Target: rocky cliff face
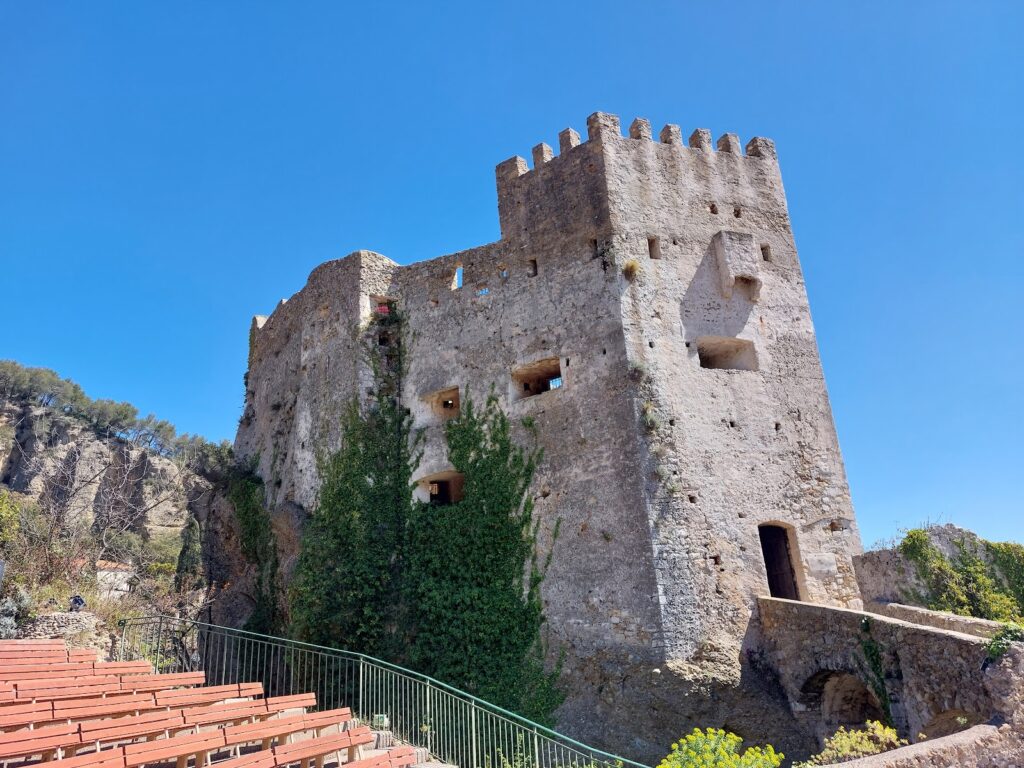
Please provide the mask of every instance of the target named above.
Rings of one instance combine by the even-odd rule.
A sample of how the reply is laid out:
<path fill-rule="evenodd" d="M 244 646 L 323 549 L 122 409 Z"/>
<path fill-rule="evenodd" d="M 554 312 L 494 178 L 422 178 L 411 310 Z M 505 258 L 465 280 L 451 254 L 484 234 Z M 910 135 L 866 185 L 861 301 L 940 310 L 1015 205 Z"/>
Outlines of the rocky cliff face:
<path fill-rule="evenodd" d="M 147 535 L 180 532 L 188 517 L 190 505 L 209 490 L 209 483 L 176 462 L 115 438 L 101 438 L 81 421 L 63 415 L 52 409 L 11 402 L 0 402 L 0 484 L 62 515 L 69 522 L 96 528 L 117 524 Z"/>

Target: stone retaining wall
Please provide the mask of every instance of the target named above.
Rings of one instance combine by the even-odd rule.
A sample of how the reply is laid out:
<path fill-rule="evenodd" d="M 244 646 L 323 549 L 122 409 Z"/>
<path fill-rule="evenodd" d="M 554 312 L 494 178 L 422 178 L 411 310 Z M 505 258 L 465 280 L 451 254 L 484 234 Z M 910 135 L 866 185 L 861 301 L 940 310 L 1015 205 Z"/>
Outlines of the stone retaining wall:
<path fill-rule="evenodd" d="M 891 752 L 843 763 L 844 768 L 1024 768 L 1024 738 L 1009 726 L 980 725 L 952 735 L 911 745 Z"/>
<path fill-rule="evenodd" d="M 998 622 L 969 617 L 891 602 L 870 602 L 865 605 L 866 611 L 917 624 L 972 635 L 988 639 L 994 636 L 1003 626 Z"/>
<path fill-rule="evenodd" d="M 759 621 L 763 648 L 761 660 L 776 673 L 796 719 L 821 740 L 841 725 L 856 726 L 868 719 L 891 719 L 902 737 L 915 741 L 923 732 L 929 740 L 910 749 L 894 751 L 887 760 L 911 761 L 866 763 L 873 766 L 962 765 L 1008 765 L 1012 763 L 985 762 L 989 755 L 1014 754 L 1024 731 L 1024 645 L 1015 645 L 1001 660 L 989 660 L 986 638 L 863 612 L 770 598 L 759 599 Z M 942 762 L 949 755 L 968 748 L 970 762 Z M 955 734 L 948 743 L 944 737 L 967 724 L 977 726 Z M 1017 730 L 1000 730 L 993 727 L 1005 723 Z M 927 618 L 939 623 L 945 620 L 941 614 Z M 993 724 L 989 729 L 976 727 L 982 723 Z"/>

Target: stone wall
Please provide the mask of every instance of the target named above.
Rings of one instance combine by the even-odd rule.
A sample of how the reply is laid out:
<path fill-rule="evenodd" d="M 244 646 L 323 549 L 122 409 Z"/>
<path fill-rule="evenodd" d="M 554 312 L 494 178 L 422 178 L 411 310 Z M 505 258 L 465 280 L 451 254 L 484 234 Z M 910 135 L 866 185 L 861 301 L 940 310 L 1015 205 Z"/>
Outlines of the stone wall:
<path fill-rule="evenodd" d="M 62 639 L 71 647 L 96 649 L 100 660 L 113 659 L 115 637 L 96 615 L 87 611 L 80 612 L 61 612 L 42 614 L 19 627 L 14 637 L 21 639 Z"/>
<path fill-rule="evenodd" d="M 841 725 L 858 725 L 869 719 L 883 719 L 886 701 L 900 736 L 916 740 L 920 733 L 932 737 L 943 736 L 965 724 L 1008 723 L 1018 729 L 1024 724 L 1021 705 L 1024 700 L 1024 646 L 1016 646 L 998 662 L 988 659 L 986 639 L 862 612 L 762 597 L 758 602 L 758 617 L 763 649 L 762 661 L 774 670 L 798 720 L 822 739 Z"/>
<path fill-rule="evenodd" d="M 945 612 L 933 611 L 924 608 L 896 603 L 883 603 L 872 601 L 865 604 L 866 611 L 913 623 L 985 638 L 991 638 L 1004 626 L 998 622 L 957 615 Z"/>
<path fill-rule="evenodd" d="M 1024 737 L 1009 725 L 978 725 L 958 733 L 912 745 L 882 754 L 843 763 L 844 768 L 1024 768 Z"/>

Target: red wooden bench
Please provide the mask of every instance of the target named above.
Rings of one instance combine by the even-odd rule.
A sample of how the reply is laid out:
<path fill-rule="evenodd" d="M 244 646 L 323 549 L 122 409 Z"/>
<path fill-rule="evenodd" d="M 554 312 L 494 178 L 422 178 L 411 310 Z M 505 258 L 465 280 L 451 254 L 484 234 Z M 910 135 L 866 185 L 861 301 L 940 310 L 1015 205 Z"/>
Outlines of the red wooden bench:
<path fill-rule="evenodd" d="M 157 706 L 177 708 L 217 703 L 236 698 L 244 698 L 263 695 L 262 683 L 238 683 L 216 686 L 207 686 L 200 688 L 189 688 L 155 691 L 156 701 Z"/>
<path fill-rule="evenodd" d="M 20 680 L 63 678 L 98 676 L 141 676 L 153 674 L 152 666 L 145 662 L 93 662 L 84 660 L 71 662 L 41 662 L 14 665 L 0 664 L 0 680 L 11 682 Z"/>
<path fill-rule="evenodd" d="M 122 691 L 119 678 L 106 676 L 91 677 L 75 678 L 65 681 L 61 681 L 57 679 L 17 681 L 13 683 L 18 701 L 39 701 L 60 699 L 94 697 Z"/>
<path fill-rule="evenodd" d="M 36 702 L 13 703 L 0 705 L 0 732 L 5 732 L 12 729 L 28 727 L 36 723 L 43 723 L 53 720 L 53 703 L 49 701 Z"/>
<path fill-rule="evenodd" d="M 133 674 L 120 677 L 121 690 L 136 692 L 168 690 L 173 687 L 196 686 L 201 686 L 205 684 L 205 672 L 199 671 L 197 672 L 169 673 L 159 674 Z"/>
<path fill-rule="evenodd" d="M 195 755 L 197 768 L 205 764 L 208 755 L 225 747 L 223 731 L 217 730 L 194 734 L 182 735 L 164 739 L 157 739 L 153 741 L 129 744 L 122 747 L 127 768 L 174 759 L 178 768 L 185 768 L 189 756 Z"/>
<path fill-rule="evenodd" d="M 44 760 L 49 759 L 60 749 L 81 743 L 77 724 L 58 724 L 0 734 L 0 760 L 7 760 L 30 757 L 34 755 L 41 755 Z"/>
<path fill-rule="evenodd" d="M 141 738 L 153 739 L 159 736 L 169 737 L 177 735 L 188 727 L 180 711 L 155 710 L 131 716 L 85 722 L 78 725 L 81 736 L 80 742 L 84 745 L 92 744 L 98 750 L 105 745 L 109 746 L 122 741 L 129 741 Z"/>

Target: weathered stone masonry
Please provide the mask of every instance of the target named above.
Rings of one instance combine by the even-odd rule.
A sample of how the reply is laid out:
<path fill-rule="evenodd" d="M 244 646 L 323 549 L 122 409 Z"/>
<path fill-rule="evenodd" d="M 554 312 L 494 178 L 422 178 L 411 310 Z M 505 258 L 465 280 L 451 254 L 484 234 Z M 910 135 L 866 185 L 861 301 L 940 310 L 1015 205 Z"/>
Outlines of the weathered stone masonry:
<path fill-rule="evenodd" d="M 666 744 L 692 725 L 727 724 L 747 737 L 773 739 L 793 724 L 784 700 L 745 660 L 756 644 L 748 626 L 757 595 L 791 589 L 802 599 L 847 608 L 861 607 L 851 559 L 861 548 L 819 358 L 774 146 L 769 139 L 753 138 L 742 152 L 738 137 L 727 133 L 713 146 L 708 131 L 697 130 L 685 146 L 678 126 L 668 125 L 655 141 L 648 121 L 635 120 L 624 137 L 617 117 L 597 112 L 588 119 L 588 141 L 569 129 L 560 133 L 558 156 L 544 143 L 533 150 L 534 168 L 517 156 L 497 166 L 500 241 L 405 267 L 367 250 L 319 266 L 301 291 L 253 324 L 245 408 L 235 445 L 241 457 L 257 456 L 275 516 L 286 577 L 297 553 L 297 526 L 316 500 L 316 451 L 336 445 L 340 407 L 370 384 L 359 350 L 362 329 L 377 306 L 400 306 L 413 334 L 403 399 L 427 434 L 422 493 L 458 493 L 441 438 L 454 387 L 482 399 L 493 385 L 513 418 L 533 417 L 546 457 L 535 481 L 536 509 L 546 536 L 562 520 L 543 594 L 552 649 L 564 651 L 568 699 L 560 715 L 562 727 L 579 736 L 647 758 L 662 755 Z"/>

